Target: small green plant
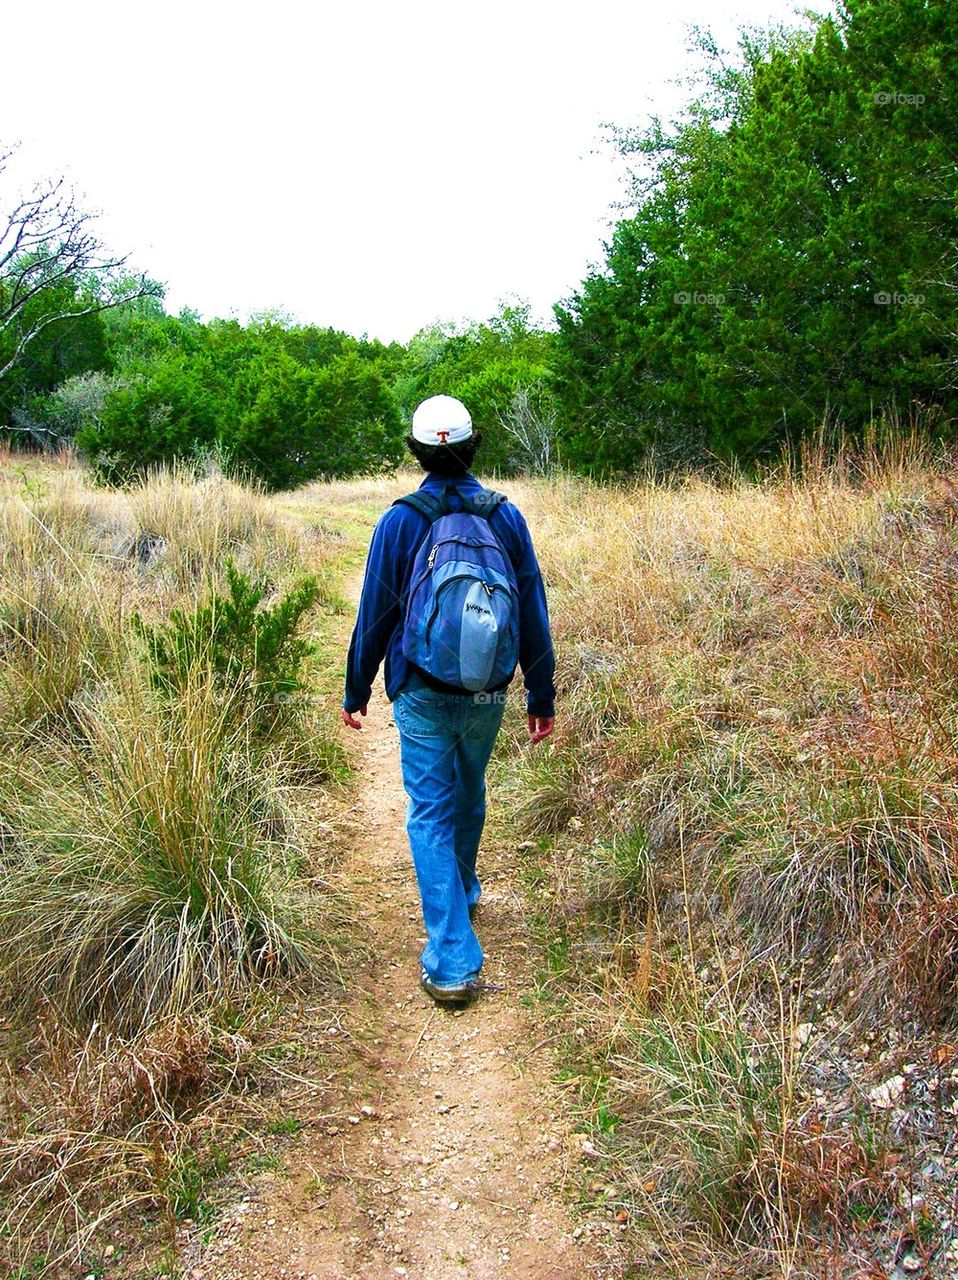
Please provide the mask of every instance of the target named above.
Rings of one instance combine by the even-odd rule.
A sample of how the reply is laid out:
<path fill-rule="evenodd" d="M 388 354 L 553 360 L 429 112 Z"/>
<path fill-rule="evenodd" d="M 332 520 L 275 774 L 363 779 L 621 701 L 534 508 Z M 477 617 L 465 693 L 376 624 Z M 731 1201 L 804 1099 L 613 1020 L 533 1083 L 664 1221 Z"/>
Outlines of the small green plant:
<path fill-rule="evenodd" d="M 10 1280 L 31 1280 L 31 1278 L 41 1275 L 48 1265 L 48 1260 L 44 1257 L 39 1256 L 32 1259 L 30 1263 L 17 1266 L 10 1274 Z"/>
<path fill-rule="evenodd" d="M 618 1118 L 614 1113 L 610 1111 L 606 1103 L 603 1102 L 599 1104 L 596 1113 L 596 1126 L 599 1132 L 605 1136 L 613 1136 L 618 1122 Z"/>
<path fill-rule="evenodd" d="M 314 645 L 297 633 L 303 616 L 319 599 L 319 585 L 313 577 L 305 578 L 273 605 L 262 607 L 266 587 L 252 581 L 228 559 L 224 565 L 229 590 L 227 595 L 216 594 L 190 612 L 171 610 L 169 621 L 161 627 L 151 627 L 136 615 L 134 625 L 146 645 L 151 684 L 166 695 L 180 694 L 197 671 L 211 671 L 219 684 L 236 690 L 241 695 L 237 704 L 248 714 L 255 729 L 266 734 L 275 727 L 285 707 L 307 688 L 301 676 L 304 661 L 314 652 Z"/>
<path fill-rule="evenodd" d="M 166 1182 L 166 1190 L 173 1211 L 177 1218 L 188 1218 L 201 1223 L 207 1221 L 215 1211 L 208 1199 L 209 1183 L 228 1168 L 228 1157 L 221 1149 L 215 1148 L 202 1160 L 194 1151 L 187 1149 L 169 1166 Z"/>
<path fill-rule="evenodd" d="M 270 1122 L 267 1126 L 266 1132 L 273 1136 L 286 1136 L 298 1134 L 304 1127 L 304 1121 L 294 1116 L 285 1116 Z"/>

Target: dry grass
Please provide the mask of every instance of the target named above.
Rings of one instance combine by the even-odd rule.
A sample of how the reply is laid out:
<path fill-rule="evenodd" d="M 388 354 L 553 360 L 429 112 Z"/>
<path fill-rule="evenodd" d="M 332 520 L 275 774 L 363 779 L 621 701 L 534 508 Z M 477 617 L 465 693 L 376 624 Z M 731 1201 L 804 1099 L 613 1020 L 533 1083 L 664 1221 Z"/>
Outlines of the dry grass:
<path fill-rule="evenodd" d="M 823 957 L 839 938 L 877 957 L 883 943 L 873 927 L 876 909 L 896 915 L 921 900 L 955 891 L 956 791 L 952 740 L 958 659 L 958 532 L 953 525 L 958 503 L 947 476 L 899 464 L 882 473 L 875 463 L 865 481 L 829 472 L 799 487 L 787 478 L 723 487 L 692 480 L 679 487 L 602 491 L 567 480 L 529 487 L 516 494 L 530 518 L 548 584 L 560 662 L 561 730 L 552 753 L 525 758 L 524 816 L 553 832 L 576 814 L 603 840 L 641 829 L 665 876 L 681 824 L 696 870 L 723 900 L 756 949 L 773 944 L 782 958 Z"/>
<path fill-rule="evenodd" d="M 0 470 L 0 824 L 0 977 L 3 1132 L 0 1138 L 0 1268 L 7 1274 L 72 1274 L 92 1256 L 108 1222 L 153 1221 L 159 1242 L 175 1241 L 177 1215 L 189 1214 L 218 1158 L 210 1119 L 250 1064 L 276 992 L 320 956 L 334 961 L 323 932 L 336 910 L 322 894 L 319 867 L 300 819 L 343 768 L 335 733 L 316 699 L 302 698 L 270 737 L 254 732 L 225 689 L 202 670 L 171 698 L 151 689 L 144 647 L 131 618 L 165 622 L 172 608 L 189 611 L 223 585 L 227 558 L 264 585 L 271 603 L 309 572 L 322 583 L 323 597 L 306 621 L 322 655 L 335 538 L 286 515 L 275 501 L 223 479 L 165 470 L 124 493 L 92 489 L 75 463 L 7 460 Z M 330 965 L 312 966 L 319 982 Z"/>
<path fill-rule="evenodd" d="M 866 1218 L 915 1232 L 899 1209 L 902 1173 L 942 1143 L 947 1120 L 876 1111 L 868 1091 L 907 1061 L 920 1062 L 958 1019 L 958 777 L 954 745 L 958 683 L 958 493 L 951 464 L 907 439 L 885 453 L 833 461 L 809 453 L 801 477 L 783 470 L 760 481 L 691 479 L 610 490 L 571 479 L 505 485 L 529 520 L 547 584 L 559 660 L 559 728 L 552 747 L 503 760 L 504 786 L 513 788 L 522 837 L 550 835 L 546 877 L 555 892 L 543 926 L 553 948 L 558 923 L 567 959 L 545 982 L 573 1020 L 591 1032 L 577 1070 L 621 1117 L 609 1147 L 621 1156 L 636 1213 L 656 1221 L 664 1239 L 703 1237 L 759 1252 L 742 1268 L 791 1276 L 849 1265 Z M 808 1053 L 796 1051 L 798 1027 L 811 1038 Z"/>
<path fill-rule="evenodd" d="M 542 833 L 544 849 L 529 855 L 549 958 L 538 997 L 582 1030 L 573 1062 L 624 1213 L 653 1226 L 677 1276 L 700 1262 L 760 1276 L 879 1274 L 893 1253 L 934 1247 L 951 1181 L 917 1209 L 915 1172 L 944 1152 L 958 1094 L 952 1043 L 958 1012 L 956 693 L 958 689 L 958 494 L 950 465 L 906 441 L 878 456 L 802 459 L 802 472 L 604 489 L 576 480 L 496 483 L 524 508 L 546 576 L 560 663 L 559 732 L 544 751 L 508 751 L 522 737 L 518 714 L 498 764 L 522 839 Z M 324 738 L 301 723 L 254 768 L 243 743 L 224 743 L 200 691 L 182 743 L 171 738 L 131 655 L 126 621 L 134 610 L 155 621 L 220 586 L 225 556 L 284 591 L 303 569 L 359 565 L 374 515 L 419 479 L 414 475 L 311 488 L 269 500 L 220 480 L 164 474 L 128 493 L 91 492 L 67 460 L 53 466 L 0 469 L 0 731 L 8 761 L 0 791 L 0 864 L 9 910 L 39 911 L 43 946 L 61 960 L 45 969 L 24 928 L 10 973 L 25 964 L 39 998 L 79 1025 L 91 1010 L 150 1009 L 148 1020 L 20 1052 L 7 1088 L 8 1134 L 0 1153 L 7 1236 L 25 1257 L 57 1239 L 74 1260 L 107 1195 L 174 1215 L 197 1180 L 181 1120 L 244 1055 L 216 1013 L 226 956 L 243 953 L 230 1003 L 238 1009 L 296 954 L 297 846 L 287 791 L 327 770 Z M 106 895 L 121 925 L 132 902 L 151 962 L 117 969 L 109 945 L 74 946 L 76 920 Z M 885 1106 L 872 1090 L 900 1078 L 902 1103 Z M 179 894 L 197 914 L 155 913 Z M 144 865 L 154 873 L 147 894 L 130 879 Z M 181 877 L 184 836 L 199 860 Z M 316 669 L 317 680 L 338 693 L 338 675 Z M 185 939 L 202 964 L 180 967 Z M 224 836 L 224 813 L 241 818 Z"/>

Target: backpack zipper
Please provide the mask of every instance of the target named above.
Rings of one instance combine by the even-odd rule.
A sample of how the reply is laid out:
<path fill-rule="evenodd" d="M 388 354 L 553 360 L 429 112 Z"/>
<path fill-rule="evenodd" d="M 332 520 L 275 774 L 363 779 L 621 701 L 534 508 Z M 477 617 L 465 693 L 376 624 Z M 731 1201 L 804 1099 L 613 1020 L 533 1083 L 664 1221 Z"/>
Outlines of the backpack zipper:
<path fill-rule="evenodd" d="M 434 568 L 434 560 L 441 546 L 452 543 L 463 544 L 474 548 L 487 547 L 499 551 L 503 564 L 507 571 L 511 566 L 508 558 L 498 544 L 493 542 L 478 542 L 460 537 L 444 539 L 433 545 L 427 558 L 426 565 L 419 577 L 410 584 L 406 598 L 411 599 L 412 597 Z"/>
<path fill-rule="evenodd" d="M 448 586 L 457 581 L 467 579 L 476 580 L 473 573 L 463 573 L 451 577 L 445 580 L 437 591 L 432 611 L 426 626 L 424 641 L 427 649 L 432 628 L 439 611 L 439 596 Z M 509 585 L 489 584 L 482 579 L 478 579 L 482 584 L 491 599 L 496 590 L 506 593 L 507 596 L 512 597 L 513 593 Z"/>

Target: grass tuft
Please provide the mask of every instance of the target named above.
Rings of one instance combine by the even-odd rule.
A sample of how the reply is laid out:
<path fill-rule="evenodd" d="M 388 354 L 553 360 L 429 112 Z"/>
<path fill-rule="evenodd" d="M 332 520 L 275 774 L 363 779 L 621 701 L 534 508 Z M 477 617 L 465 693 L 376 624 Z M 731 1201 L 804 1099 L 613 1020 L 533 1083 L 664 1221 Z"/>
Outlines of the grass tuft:
<path fill-rule="evenodd" d="M 184 689 L 172 714 L 160 714 L 147 692 L 133 680 L 119 697 L 78 711 L 84 742 L 39 765 L 48 775 L 42 804 L 26 805 L 18 820 L 25 854 L 7 867 L 0 895 L 0 926 L 9 942 L 0 961 L 0 990 L 24 1013 L 24 991 L 52 1005 L 73 1024 L 95 1021 L 130 1035 L 159 1020 L 241 997 L 252 984 L 306 963 L 306 933 L 284 896 L 283 849 L 269 832 L 270 782 L 258 771 L 258 758 L 234 713 L 230 696 L 207 679 Z"/>

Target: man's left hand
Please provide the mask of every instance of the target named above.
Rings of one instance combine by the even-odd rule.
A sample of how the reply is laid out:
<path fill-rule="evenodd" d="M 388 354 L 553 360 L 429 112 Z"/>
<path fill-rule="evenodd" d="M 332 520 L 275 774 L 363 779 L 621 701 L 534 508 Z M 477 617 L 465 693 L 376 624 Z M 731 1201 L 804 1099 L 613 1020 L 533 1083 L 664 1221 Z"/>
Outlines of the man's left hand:
<path fill-rule="evenodd" d="M 341 713 L 342 721 L 346 726 L 360 731 L 363 727 L 361 722 L 355 718 L 353 714 L 343 708 Z M 367 713 L 367 705 L 363 705 L 359 710 L 359 715 L 365 717 Z"/>
<path fill-rule="evenodd" d="M 528 715 L 528 725 L 531 743 L 536 744 L 552 734 L 554 727 L 554 717 L 548 717 Z"/>

